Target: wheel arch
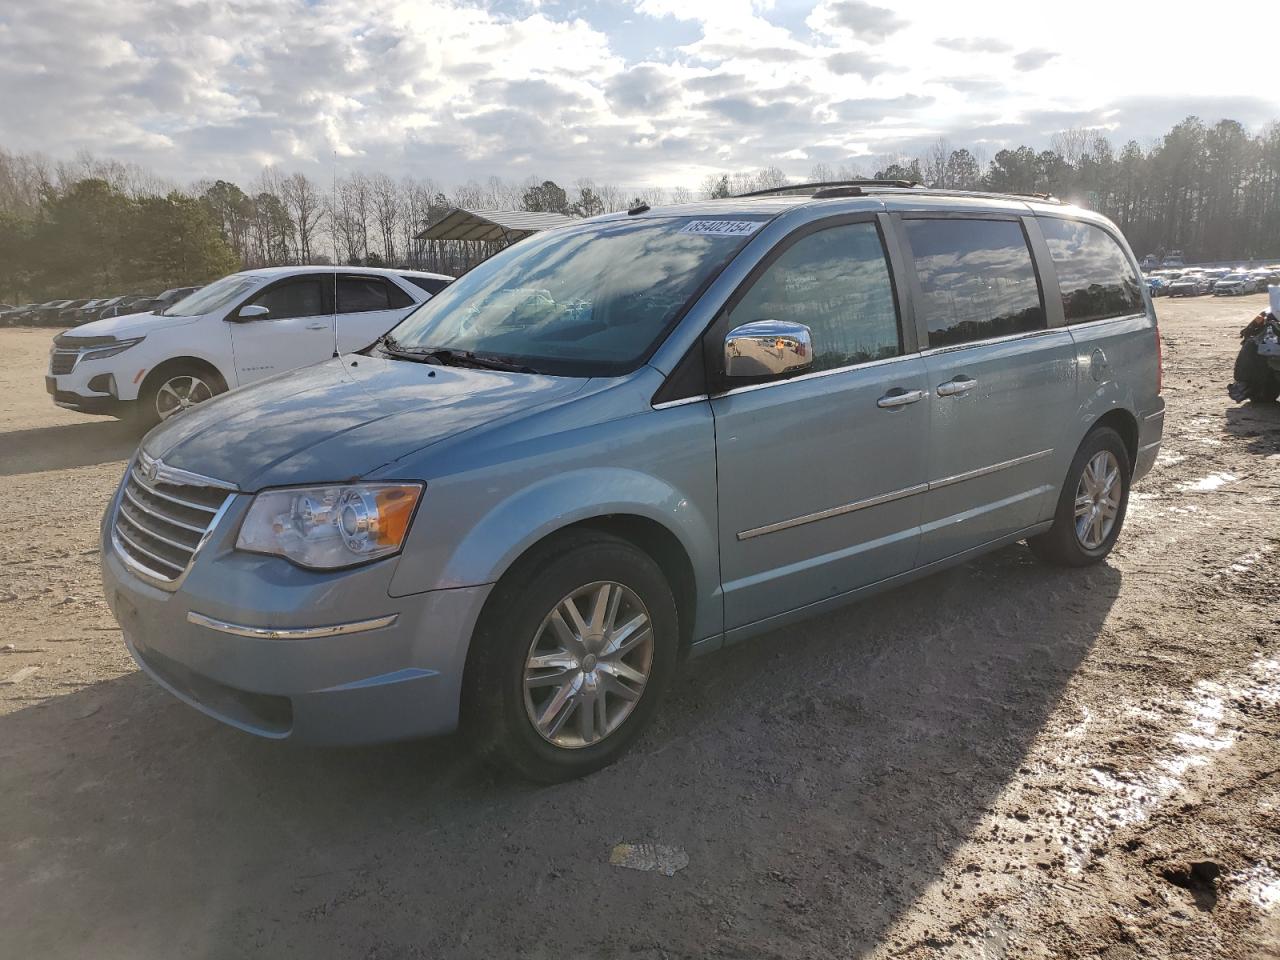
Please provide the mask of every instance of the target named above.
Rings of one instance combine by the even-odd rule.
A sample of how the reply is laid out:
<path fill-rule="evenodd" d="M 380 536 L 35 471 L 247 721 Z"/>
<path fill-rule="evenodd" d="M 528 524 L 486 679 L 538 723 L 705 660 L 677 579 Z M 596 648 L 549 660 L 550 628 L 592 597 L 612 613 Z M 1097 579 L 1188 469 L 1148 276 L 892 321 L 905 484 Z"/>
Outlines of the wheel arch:
<path fill-rule="evenodd" d="M 166 359 L 148 371 L 139 387 L 137 398 L 142 399 L 146 393 L 165 377 L 180 369 L 195 369 L 212 376 L 218 381 L 225 392 L 232 385 L 223 372 L 213 362 L 201 357 L 188 355 Z"/>
<path fill-rule="evenodd" d="M 1090 426 L 1085 436 L 1102 427 L 1108 427 L 1116 431 L 1121 437 L 1125 445 L 1129 460 L 1130 472 L 1136 468 L 1139 443 L 1139 425 L 1136 416 L 1126 408 L 1115 407 L 1098 417 Z"/>

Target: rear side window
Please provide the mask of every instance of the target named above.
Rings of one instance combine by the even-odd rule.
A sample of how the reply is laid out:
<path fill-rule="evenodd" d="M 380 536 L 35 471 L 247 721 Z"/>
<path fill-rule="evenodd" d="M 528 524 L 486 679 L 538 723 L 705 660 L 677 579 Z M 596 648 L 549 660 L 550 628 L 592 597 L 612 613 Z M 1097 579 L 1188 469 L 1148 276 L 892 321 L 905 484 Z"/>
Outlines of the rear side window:
<path fill-rule="evenodd" d="M 967 343 L 1042 329 L 1047 326 L 1040 291 L 1028 244 L 1020 222 L 1010 221 L 943 219 L 907 220 L 905 226 L 923 296 L 917 307 L 928 323 L 928 346 L 933 348 Z"/>
<path fill-rule="evenodd" d="M 1057 272 L 1066 320 L 1070 324 L 1137 314 L 1146 312 L 1138 275 L 1116 241 L 1102 229 L 1091 224 L 1053 218 L 1041 218 L 1039 222 Z"/>
<path fill-rule="evenodd" d="M 406 275 L 401 275 L 402 279 L 422 289 L 433 296 L 447 285 L 449 281 L 444 279 Z"/>
<path fill-rule="evenodd" d="M 284 319 L 319 315 L 323 312 L 320 282 L 314 277 L 307 277 L 278 284 L 264 291 L 250 301 L 252 304 L 265 306 L 269 309 L 271 319 Z"/>
<path fill-rule="evenodd" d="M 814 355 L 812 370 L 824 370 L 896 356 L 901 352 L 896 308 L 885 251 L 874 223 L 855 223 L 825 229 L 803 237 L 785 250 L 759 277 L 731 312 L 730 327 L 758 320 L 778 320 L 805 324 L 811 329 Z"/>
<path fill-rule="evenodd" d="M 388 292 L 388 284 L 379 277 L 341 276 L 337 281 L 336 287 L 337 297 L 337 312 L 342 314 L 386 310 L 391 308 Z"/>

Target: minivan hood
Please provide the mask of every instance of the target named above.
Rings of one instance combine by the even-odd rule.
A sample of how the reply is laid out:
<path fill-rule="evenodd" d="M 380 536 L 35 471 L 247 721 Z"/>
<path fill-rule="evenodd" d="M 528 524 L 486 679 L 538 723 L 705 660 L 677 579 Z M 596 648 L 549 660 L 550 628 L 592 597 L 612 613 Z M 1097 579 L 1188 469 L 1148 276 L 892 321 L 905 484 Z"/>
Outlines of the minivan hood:
<path fill-rule="evenodd" d="M 587 380 L 449 367 L 358 355 L 332 360 L 240 389 L 194 408 L 157 427 L 143 440 L 143 449 L 171 466 L 237 484 L 242 490 L 301 483 L 325 483 L 359 477 L 405 455 L 460 432 L 573 395 L 584 387 Z"/>
<path fill-rule="evenodd" d="M 93 321 L 77 326 L 67 334 L 72 337 L 87 337 L 110 336 L 121 338 L 143 335 L 160 328 L 169 328 L 193 322 L 199 317 L 171 317 L 146 312 L 117 316 Z"/>

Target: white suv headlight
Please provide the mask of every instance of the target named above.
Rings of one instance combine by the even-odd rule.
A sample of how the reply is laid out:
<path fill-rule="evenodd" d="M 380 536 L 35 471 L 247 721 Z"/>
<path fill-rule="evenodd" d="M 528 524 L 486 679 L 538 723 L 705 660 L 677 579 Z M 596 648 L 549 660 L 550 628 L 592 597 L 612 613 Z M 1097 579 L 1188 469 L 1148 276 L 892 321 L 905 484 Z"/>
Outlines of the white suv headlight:
<path fill-rule="evenodd" d="M 362 483 L 270 490 L 257 494 L 241 526 L 236 546 L 241 550 L 282 556 L 299 566 L 317 569 L 337 569 L 396 554 L 401 548 L 423 488 L 421 484 L 385 483 Z"/>
<path fill-rule="evenodd" d="M 81 355 L 81 360 L 97 360 L 113 357 L 135 346 L 145 340 L 145 335 L 112 343 L 83 349 Z"/>

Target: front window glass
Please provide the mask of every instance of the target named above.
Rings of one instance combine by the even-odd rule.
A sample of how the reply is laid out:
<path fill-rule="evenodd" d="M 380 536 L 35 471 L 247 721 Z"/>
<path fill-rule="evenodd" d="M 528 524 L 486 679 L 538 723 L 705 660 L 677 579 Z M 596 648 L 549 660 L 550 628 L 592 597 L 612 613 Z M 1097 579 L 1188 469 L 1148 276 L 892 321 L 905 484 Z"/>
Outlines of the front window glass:
<path fill-rule="evenodd" d="M 759 221 L 725 221 L 737 229 L 706 227 L 719 221 L 672 219 L 613 221 L 535 235 L 492 257 L 439 292 L 392 332 L 401 348 L 467 351 L 519 362 L 546 373 L 574 376 L 606 376 L 624 373 L 637 366 L 660 341 L 691 297 L 737 252 L 759 225 Z"/>
<path fill-rule="evenodd" d="M 323 313 L 321 286 L 318 278 L 311 276 L 274 285 L 252 299 L 251 304 L 268 307 L 270 319 L 277 320 L 299 317 L 317 316 Z"/>
<path fill-rule="evenodd" d="M 163 316 L 197 316 L 212 313 L 227 307 L 261 283 L 261 279 L 239 275 L 230 275 L 199 289 L 163 311 Z"/>
<path fill-rule="evenodd" d="M 822 230 L 797 240 L 768 267 L 732 311 L 730 327 L 758 320 L 781 320 L 809 326 L 813 343 L 813 370 L 831 369 L 896 356 L 900 351 L 897 316 L 887 260 L 877 228 L 873 223 L 855 223 Z"/>
<path fill-rule="evenodd" d="M 923 296 L 919 307 L 928 323 L 929 347 L 950 346 L 1045 328 L 1046 324 L 1037 278 L 1023 229 L 1016 221 L 937 219 L 907 220 L 906 230 Z"/>
<path fill-rule="evenodd" d="M 1043 218 L 1039 221 L 1056 268 L 1067 323 L 1080 323 L 1141 313 L 1145 308 L 1136 272 L 1115 240 L 1098 227 L 1080 222 L 1053 218 Z"/>

